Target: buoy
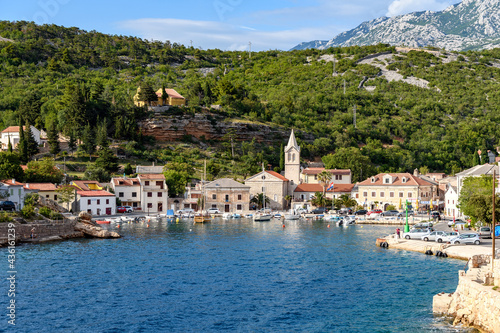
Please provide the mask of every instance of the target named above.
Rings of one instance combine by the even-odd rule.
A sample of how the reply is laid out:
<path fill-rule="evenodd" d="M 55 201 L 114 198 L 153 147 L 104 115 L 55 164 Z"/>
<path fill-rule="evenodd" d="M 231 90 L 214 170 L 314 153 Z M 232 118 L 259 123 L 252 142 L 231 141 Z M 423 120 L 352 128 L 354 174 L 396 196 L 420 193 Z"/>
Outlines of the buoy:
<path fill-rule="evenodd" d="M 282 227 L 285 228 L 285 224 L 283 224 Z"/>
<path fill-rule="evenodd" d="M 149 224 L 147 224 L 148 229 L 149 228 Z"/>
<path fill-rule="evenodd" d="M 177 224 L 179 222 L 179 218 L 177 218 L 176 221 Z"/>
<path fill-rule="evenodd" d="M 328 223 L 327 227 L 330 228 L 330 225 Z"/>
<path fill-rule="evenodd" d="M 360 227 L 363 228 L 363 226 Z"/>
<path fill-rule="evenodd" d="M 120 228 L 120 225 L 115 226 L 118 228 Z"/>

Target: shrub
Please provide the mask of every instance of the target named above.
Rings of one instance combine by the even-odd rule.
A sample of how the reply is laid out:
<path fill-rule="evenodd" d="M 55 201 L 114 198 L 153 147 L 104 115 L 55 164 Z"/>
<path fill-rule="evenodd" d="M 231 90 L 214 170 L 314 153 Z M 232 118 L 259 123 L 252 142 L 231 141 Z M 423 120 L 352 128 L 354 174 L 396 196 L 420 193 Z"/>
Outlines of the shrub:
<path fill-rule="evenodd" d="M 26 204 L 21 210 L 21 214 L 23 218 L 31 218 L 34 214 L 34 206 L 30 204 Z"/>
<path fill-rule="evenodd" d="M 3 222 L 9 222 L 13 221 L 9 214 L 7 212 L 1 211 L 0 214 L 0 223 Z"/>

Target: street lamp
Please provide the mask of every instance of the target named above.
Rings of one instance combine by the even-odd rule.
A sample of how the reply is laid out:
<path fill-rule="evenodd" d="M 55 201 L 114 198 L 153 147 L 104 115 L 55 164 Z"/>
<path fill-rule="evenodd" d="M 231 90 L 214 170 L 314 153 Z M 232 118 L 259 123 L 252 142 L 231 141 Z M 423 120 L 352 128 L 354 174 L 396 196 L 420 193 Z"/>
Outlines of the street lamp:
<path fill-rule="evenodd" d="M 404 232 L 407 233 L 409 232 L 408 215 L 408 207 L 410 203 L 406 199 L 405 206 L 406 218 L 406 222 L 404 228 Z"/>

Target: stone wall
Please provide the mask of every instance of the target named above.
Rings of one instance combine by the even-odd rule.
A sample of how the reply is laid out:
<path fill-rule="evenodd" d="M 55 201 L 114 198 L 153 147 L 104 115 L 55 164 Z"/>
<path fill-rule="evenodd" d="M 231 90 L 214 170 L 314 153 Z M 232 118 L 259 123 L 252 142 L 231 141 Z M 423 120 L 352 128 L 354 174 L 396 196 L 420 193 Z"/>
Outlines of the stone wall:
<path fill-rule="evenodd" d="M 63 238 L 72 238 L 78 236 L 82 236 L 80 232 L 75 231 L 76 220 L 66 220 L 63 222 L 39 222 L 24 224 L 15 223 L 15 231 L 16 241 L 20 241 L 30 239 L 31 229 L 35 228 L 34 235 L 35 233 L 36 238 L 42 238 L 46 237 L 59 236 Z M 0 223 L 0 241 L 6 240 L 8 236 L 9 222 Z"/>
<path fill-rule="evenodd" d="M 488 332 L 500 333 L 500 292 L 493 289 L 493 286 L 486 286 L 476 281 L 474 271 L 470 269 L 466 274 L 463 270 L 459 272 L 459 283 L 457 289 L 451 298 L 451 302 L 447 313 L 455 318 L 454 325 L 463 324 L 467 326 L 475 327 Z"/>

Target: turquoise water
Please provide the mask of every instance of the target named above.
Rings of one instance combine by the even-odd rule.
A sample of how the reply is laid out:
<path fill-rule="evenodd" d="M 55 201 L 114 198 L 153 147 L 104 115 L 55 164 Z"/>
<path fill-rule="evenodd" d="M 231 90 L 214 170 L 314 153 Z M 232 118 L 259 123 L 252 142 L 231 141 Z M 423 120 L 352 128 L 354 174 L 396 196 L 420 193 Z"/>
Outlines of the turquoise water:
<path fill-rule="evenodd" d="M 216 221 L 207 224 L 152 222 L 148 224 L 125 224 L 118 230 L 125 237 L 117 240 L 86 239 L 37 245 L 17 246 L 16 331 L 23 332 L 333 332 L 457 332 L 446 322 L 432 316 L 432 296 L 438 292 L 453 292 L 458 281 L 458 270 L 464 268 L 465 262 L 456 260 L 376 247 L 374 239 L 393 231 L 394 227 L 359 225 L 343 228 L 320 222 L 289 222 L 283 229 L 280 222 Z M 3 256 L 2 269 L 7 272 L 6 249 Z M 1 304 L 8 304 L 7 296 L 2 291 Z M 0 327 L 8 327 L 5 317 Z"/>

